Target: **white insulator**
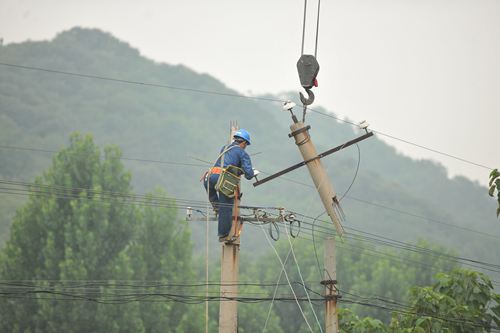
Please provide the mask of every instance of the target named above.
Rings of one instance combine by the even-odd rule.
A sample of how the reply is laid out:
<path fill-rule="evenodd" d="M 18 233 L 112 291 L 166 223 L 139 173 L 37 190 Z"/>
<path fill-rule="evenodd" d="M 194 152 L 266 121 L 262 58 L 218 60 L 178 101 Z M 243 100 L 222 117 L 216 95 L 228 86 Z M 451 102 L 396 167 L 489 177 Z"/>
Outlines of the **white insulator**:
<path fill-rule="evenodd" d="M 360 125 L 358 125 L 360 129 L 367 129 L 367 128 L 370 124 L 365 120 L 363 120 L 363 121 L 358 124 Z"/>
<path fill-rule="evenodd" d="M 285 103 L 284 101 L 283 107 L 283 111 L 289 111 L 293 109 L 296 105 L 294 102 L 290 101 L 286 101 Z"/>

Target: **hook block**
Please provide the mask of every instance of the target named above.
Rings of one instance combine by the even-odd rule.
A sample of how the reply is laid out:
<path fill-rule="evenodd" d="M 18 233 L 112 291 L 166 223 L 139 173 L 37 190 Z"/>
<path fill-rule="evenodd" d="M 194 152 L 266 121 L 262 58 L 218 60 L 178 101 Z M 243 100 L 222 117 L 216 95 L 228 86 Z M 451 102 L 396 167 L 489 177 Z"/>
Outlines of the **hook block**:
<path fill-rule="evenodd" d="M 318 62 L 313 55 L 302 54 L 297 63 L 297 68 L 301 85 L 307 90 L 315 86 L 316 78 L 319 72 L 320 67 Z"/>

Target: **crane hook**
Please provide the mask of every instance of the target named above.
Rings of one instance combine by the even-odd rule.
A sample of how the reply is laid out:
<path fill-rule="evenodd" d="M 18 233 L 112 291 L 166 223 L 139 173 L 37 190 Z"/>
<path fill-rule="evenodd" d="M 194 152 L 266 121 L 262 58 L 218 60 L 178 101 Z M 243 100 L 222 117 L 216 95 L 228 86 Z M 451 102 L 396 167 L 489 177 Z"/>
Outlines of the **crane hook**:
<path fill-rule="evenodd" d="M 306 93 L 307 91 L 308 96 L 307 100 L 301 91 L 300 94 L 299 92 L 301 102 L 302 102 L 304 106 L 311 105 L 314 101 L 315 97 L 313 92 L 310 89 L 306 88 L 305 89 Z"/>

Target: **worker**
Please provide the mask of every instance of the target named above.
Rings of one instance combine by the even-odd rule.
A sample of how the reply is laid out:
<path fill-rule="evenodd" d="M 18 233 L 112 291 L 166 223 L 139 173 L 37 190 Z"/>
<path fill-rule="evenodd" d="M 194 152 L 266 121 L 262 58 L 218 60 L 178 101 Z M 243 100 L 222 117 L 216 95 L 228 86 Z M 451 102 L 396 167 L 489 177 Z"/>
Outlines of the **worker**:
<path fill-rule="evenodd" d="M 250 157 L 244 149 L 251 144 L 250 135 L 245 129 L 239 129 L 234 134 L 232 143 L 222 148 L 218 157 L 213 167 L 205 174 L 204 181 L 204 186 L 208 193 L 210 201 L 218 217 L 218 231 L 219 241 L 225 241 L 229 234 L 232 224 L 232 213 L 235 193 L 239 184 L 239 178 L 243 173 L 245 178 L 249 180 L 256 176 L 260 171 L 253 169 Z"/>

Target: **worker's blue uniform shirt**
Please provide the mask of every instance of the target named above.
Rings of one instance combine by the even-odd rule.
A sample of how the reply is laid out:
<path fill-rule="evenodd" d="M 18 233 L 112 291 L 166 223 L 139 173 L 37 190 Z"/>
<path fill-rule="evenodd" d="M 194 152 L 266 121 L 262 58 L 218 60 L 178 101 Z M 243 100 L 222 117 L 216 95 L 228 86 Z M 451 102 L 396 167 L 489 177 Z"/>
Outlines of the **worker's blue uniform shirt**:
<path fill-rule="evenodd" d="M 250 157 L 246 151 L 242 148 L 241 148 L 237 142 L 234 142 L 229 145 L 221 148 L 220 153 L 221 153 L 225 150 L 227 150 L 224 156 L 224 168 L 230 165 L 235 166 L 243 170 L 246 179 L 251 180 L 254 176 L 254 172 L 252 166 Z M 214 166 L 219 167 L 221 166 L 222 155 L 216 162 Z"/>
<path fill-rule="evenodd" d="M 209 199 L 213 206 L 218 209 L 218 233 L 219 237 L 228 235 L 231 229 L 232 221 L 232 211 L 234 202 L 234 198 L 230 198 L 222 193 L 216 191 L 215 186 L 219 178 L 219 174 L 211 174 L 209 179 L 205 178 L 204 185 L 209 195 Z M 241 169 L 245 177 L 250 180 L 254 177 L 254 173 L 249 155 L 243 148 L 241 148 L 237 142 L 234 142 L 229 145 L 221 148 L 220 153 L 227 149 L 224 155 L 224 167 L 231 165 L 235 166 Z M 221 165 L 222 155 L 216 162 L 214 166 L 219 168 Z"/>

